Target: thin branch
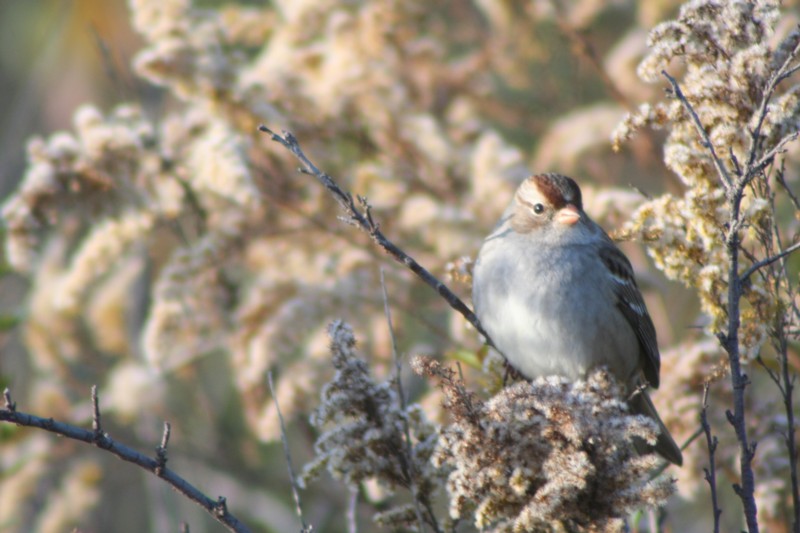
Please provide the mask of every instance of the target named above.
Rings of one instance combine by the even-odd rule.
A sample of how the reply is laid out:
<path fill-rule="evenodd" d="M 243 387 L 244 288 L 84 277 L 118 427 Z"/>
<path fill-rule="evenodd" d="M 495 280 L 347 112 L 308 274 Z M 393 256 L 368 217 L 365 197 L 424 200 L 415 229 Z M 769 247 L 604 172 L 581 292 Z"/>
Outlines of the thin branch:
<path fill-rule="evenodd" d="M 402 412 L 407 415 L 407 407 L 404 390 L 402 384 L 401 373 L 402 369 L 394 331 L 383 269 L 380 269 L 380 276 L 385 315 L 389 331 L 392 348 L 393 359 L 395 366 L 395 382 Z M 417 520 L 421 531 L 425 531 L 425 524 L 420 506 L 419 492 L 416 480 L 416 470 L 414 466 L 412 444 L 408 420 L 405 415 L 403 418 L 403 426 L 406 448 L 406 460 L 400 462 L 407 464 L 408 471 L 409 485 L 412 494 L 412 498 Z"/>
<path fill-rule="evenodd" d="M 780 392 L 786 417 L 786 428 L 783 435 L 789 461 L 792 501 L 792 533 L 800 533 L 800 481 L 798 471 L 797 456 L 796 427 L 793 396 L 796 379 L 796 375 L 791 372 L 788 354 L 788 340 L 789 316 L 797 316 L 797 306 L 791 291 L 790 278 L 785 259 L 781 259 L 780 264 L 766 271 L 772 277 L 776 293 L 784 287 L 796 315 L 785 313 L 779 314 L 776 318 L 776 323 L 772 334 L 774 346 L 780 369 L 780 374 L 767 366 L 760 356 L 756 359 L 765 370 Z M 779 228 L 774 226 L 775 239 L 780 250 L 781 238 Z M 771 250 L 772 235 L 763 237 L 764 244 Z M 779 182 L 782 178 L 782 170 L 778 170 Z M 770 195 L 770 199 L 774 200 L 774 195 Z M 772 205 L 774 212 L 774 201 Z"/>
<path fill-rule="evenodd" d="M 776 155 L 782 152 L 787 144 L 797 139 L 797 132 L 785 136 L 765 154 L 758 156 L 762 148 L 761 131 L 769 111 L 769 104 L 779 84 L 799 70 L 800 64 L 792 65 L 800 51 L 800 39 L 796 39 L 794 46 L 781 65 L 771 76 L 763 92 L 758 112 L 756 125 L 750 132 L 750 144 L 745 175 L 739 178 L 734 193 L 728 195 L 731 211 L 730 228 L 728 242 L 728 255 L 730 259 L 728 302 L 729 327 L 726 344 L 731 366 L 731 378 L 733 385 L 735 413 L 729 417 L 736 430 L 741 450 L 740 462 L 743 487 L 733 486 L 743 503 L 749 532 L 758 531 L 757 510 L 754 495 L 754 478 L 752 468 L 752 460 L 755 453 L 755 444 L 747 446 L 747 432 L 744 421 L 744 388 L 747 383 L 747 376 L 741 373 L 739 366 L 738 330 L 739 320 L 739 299 L 742 294 L 742 280 L 746 281 L 752 273 L 765 266 L 780 260 L 798 248 L 798 243 L 753 265 L 741 276 L 737 275 L 738 265 L 739 237 L 736 227 L 739 222 L 739 211 L 745 187 L 755 178 L 764 174 L 765 169 L 771 164 Z M 791 457 L 792 484 L 794 511 L 794 532 L 800 533 L 800 495 L 798 491 L 796 450 L 794 440 L 794 430 L 793 407 L 791 403 L 792 382 L 787 373 L 782 372 L 782 377 L 787 379 L 781 389 L 791 423 L 789 429 L 792 438 L 787 438 L 788 453 Z M 782 369 L 788 371 L 788 353 L 782 349 Z M 785 343 L 785 336 L 781 335 L 781 343 Z M 782 246 L 778 234 L 778 247 Z M 764 242 L 771 244 L 771 239 Z"/>
<path fill-rule="evenodd" d="M 796 131 L 785 136 L 771 149 L 759 159 L 758 163 L 754 164 L 749 170 L 747 177 L 748 181 L 761 174 L 773 161 L 776 156 L 786 152 L 786 145 L 796 140 L 800 136 L 800 132 Z"/>
<path fill-rule="evenodd" d="M 794 417 L 794 409 L 793 394 L 796 376 L 790 372 L 788 361 L 787 347 L 784 337 L 784 342 L 782 347 L 783 351 L 780 358 L 781 368 L 781 376 L 783 380 L 783 392 L 782 397 L 787 418 L 787 427 L 785 437 L 785 441 L 789 457 L 793 507 L 793 518 L 792 531 L 795 533 L 800 533 L 800 482 L 798 471 L 797 451 L 798 451 L 795 433 L 796 423 Z"/>
<path fill-rule="evenodd" d="M 685 96 L 676 80 L 665 71 L 667 70 L 662 70 L 662 75 L 664 75 L 671 84 L 676 97 L 680 100 L 684 107 L 690 115 L 701 138 L 702 145 L 710 151 L 714 163 L 728 190 L 734 185 L 727 169 L 717 154 L 708 134 L 702 124 L 696 112 Z"/>
<path fill-rule="evenodd" d="M 281 202 L 278 198 L 270 197 L 271 201 L 280 208 L 289 211 L 295 216 L 303 218 L 306 222 L 349 245 L 356 245 L 356 240 L 351 237 L 352 233 L 340 231 L 336 228 L 330 226 L 315 216 L 310 215 L 288 202 Z M 418 313 L 416 307 L 412 307 L 406 302 L 395 300 L 395 307 L 442 339 L 446 340 L 453 345 L 460 344 L 459 340 L 455 339 L 448 331 Z M 363 250 L 378 262 L 382 257 L 377 250 L 369 248 Z M 356 296 L 360 303 L 371 306 L 375 304 L 373 299 Z M 271 233 L 263 230 L 262 235 L 278 235 L 281 233 Z"/>
<path fill-rule="evenodd" d="M 738 178 L 742 178 L 742 169 L 740 165 L 739 161 L 734 152 L 733 145 L 728 145 L 728 154 L 730 159 L 733 166 L 733 172 Z"/>
<path fill-rule="evenodd" d="M 10 393 L 7 388 L 4 392 L 6 407 L 0 410 L 0 421 L 8 422 L 27 427 L 37 428 L 74 440 L 92 444 L 111 453 L 124 461 L 132 463 L 154 474 L 159 467 L 159 461 L 142 454 L 131 448 L 113 439 L 101 430 L 96 387 L 93 387 L 92 397 L 93 411 L 93 430 L 88 430 L 49 418 L 43 418 L 16 410 L 15 405 L 11 401 Z M 250 532 L 249 528 L 228 511 L 224 497 L 214 501 L 167 467 L 162 467 L 158 477 L 162 479 L 178 492 L 202 507 L 213 517 L 230 531 L 241 533 Z M 10 409 L 9 405 L 15 407 Z"/>
<path fill-rule="evenodd" d="M 787 68 L 783 75 L 778 79 L 778 83 L 791 76 L 800 70 L 800 64 L 797 64 L 790 68 Z M 798 52 L 798 48 L 796 47 L 791 55 L 792 58 L 796 57 Z"/>
<path fill-rule="evenodd" d="M 800 199 L 794 193 L 788 185 L 785 180 L 785 175 L 782 168 L 776 171 L 776 179 L 781 185 L 787 193 L 791 200 L 796 210 L 800 210 Z"/>
<path fill-rule="evenodd" d="M 760 355 L 756 357 L 756 360 L 762 368 L 767 374 L 773 382 L 779 389 L 782 395 L 783 393 L 783 387 L 779 375 L 775 371 L 770 368 Z"/>
<path fill-rule="evenodd" d="M 312 533 L 313 527 L 306 524 L 303 513 L 296 477 L 294 473 L 285 425 L 284 419 L 281 413 L 273 381 L 272 372 L 268 371 L 268 382 L 278 416 L 281 430 L 281 438 L 288 469 L 293 498 L 295 502 L 295 507 L 296 513 L 301 523 L 301 533 Z"/>
<path fill-rule="evenodd" d="M 714 522 L 714 533 L 719 533 L 721 512 L 718 501 L 716 471 L 715 454 L 718 444 L 718 440 L 716 436 L 712 436 L 711 429 L 707 417 L 709 387 L 709 383 L 704 384 L 701 414 L 700 414 L 702 430 L 705 435 L 709 459 L 709 467 L 704 469 L 704 476 L 710 487 Z"/>
<path fill-rule="evenodd" d="M 4 407 L 6 411 L 12 412 L 16 412 L 16 403 L 12 401 L 9 388 L 5 387 L 3 392 L 4 402 Z"/>
<path fill-rule="evenodd" d="M 759 529 L 755 496 L 755 476 L 752 464 L 756 449 L 756 443 L 749 440 L 746 418 L 745 391 L 750 382 L 748 377 L 742 369 L 739 336 L 739 331 L 741 324 L 741 299 L 744 291 L 742 278 L 739 273 L 739 262 L 742 249 L 740 232 L 743 224 L 741 206 L 746 187 L 753 177 L 759 174 L 753 172 L 753 165 L 756 160 L 753 150 L 759 146 L 757 142 L 753 143 L 746 167 L 734 184 L 727 169 L 719 157 L 694 108 L 682 92 L 678 83 L 665 71 L 661 72 L 669 80 L 677 97 L 692 119 L 704 145 L 709 151 L 725 187 L 729 213 L 725 239 L 726 252 L 728 261 L 727 315 L 728 319 L 727 330 L 717 332 L 718 339 L 728 355 L 733 402 L 733 411 L 726 412 L 729 421 L 735 432 L 740 449 L 739 461 L 741 484 L 734 484 L 733 489 L 741 500 L 749 533 L 758 533 Z M 757 139 L 758 132 L 756 130 L 753 138 Z M 763 106 L 766 110 L 766 96 Z"/>
<path fill-rule="evenodd" d="M 779 84 L 797 71 L 800 65 L 790 66 L 800 51 L 800 40 L 798 40 L 793 50 L 789 53 L 780 67 L 773 74 L 767 84 L 757 113 L 758 119 L 756 125 L 750 132 L 750 144 L 748 160 L 747 164 L 748 170 L 754 167 L 760 142 L 762 128 L 768 112 L 768 105 Z"/>
<path fill-rule="evenodd" d="M 703 430 L 701 426 L 691 435 L 684 441 L 680 448 L 682 452 L 686 450 L 701 434 L 702 436 Z"/>
<path fill-rule="evenodd" d="M 795 432 L 796 426 L 794 411 L 794 400 L 793 395 L 797 375 L 792 373 L 790 369 L 787 332 L 791 315 L 787 313 L 780 316 L 776 329 L 779 334 L 777 349 L 780 366 L 781 380 L 777 387 L 781 392 L 786 418 L 786 430 L 784 436 L 789 462 L 792 498 L 792 510 L 793 520 L 792 529 L 793 533 L 800 533 L 800 476 L 798 472 L 798 450 Z M 780 267 L 795 314 L 797 317 L 797 304 L 791 292 L 791 284 L 785 259 L 781 259 Z M 779 234 L 777 241 L 780 246 Z"/>
<path fill-rule="evenodd" d="M 800 249 L 800 240 L 798 242 L 776 254 L 772 256 L 759 261 L 750 266 L 740 277 L 740 278 L 743 283 L 747 281 L 751 275 L 758 270 L 779 260 Z"/>
<path fill-rule="evenodd" d="M 372 216 L 371 207 L 366 198 L 357 195 L 358 206 L 350 193 L 342 189 L 331 176 L 319 169 L 304 153 L 297 139 L 291 132 L 285 131 L 280 135 L 261 124 L 259 130 L 270 135 L 271 139 L 290 151 L 301 163 L 300 171 L 315 177 L 330 193 L 346 215 L 341 219 L 366 233 L 394 259 L 408 268 L 447 301 L 449 305 L 467 319 L 486 340 L 487 344 L 494 346 L 490 338 L 483 328 L 474 312 L 446 286 L 415 260 L 383 235 L 378 224 Z"/>
<path fill-rule="evenodd" d="M 154 473 L 158 476 L 161 477 L 167 462 L 167 448 L 171 432 L 171 427 L 170 423 L 165 421 L 164 424 L 164 428 L 160 445 L 156 449 L 156 459 L 158 464 Z"/>
<path fill-rule="evenodd" d="M 397 347 L 395 334 L 392 321 L 391 310 L 388 301 L 388 296 L 385 283 L 384 269 L 380 268 L 380 277 L 385 317 L 387 322 L 392 348 L 393 361 L 395 366 L 395 379 L 401 408 L 404 412 L 407 409 L 404 391 L 401 378 L 401 363 Z M 411 440 L 410 440 L 408 424 L 406 422 L 405 427 L 405 431 L 407 435 L 407 443 L 410 447 Z"/>
<path fill-rule="evenodd" d="M 357 508 L 359 493 L 358 488 L 351 488 L 347 512 L 347 517 L 348 533 L 358 533 Z"/>
<path fill-rule="evenodd" d="M 92 385 L 91 390 L 92 418 L 92 425 L 93 431 L 96 439 L 101 439 L 102 437 L 101 416 L 99 407 L 99 403 L 97 389 L 97 385 Z"/>

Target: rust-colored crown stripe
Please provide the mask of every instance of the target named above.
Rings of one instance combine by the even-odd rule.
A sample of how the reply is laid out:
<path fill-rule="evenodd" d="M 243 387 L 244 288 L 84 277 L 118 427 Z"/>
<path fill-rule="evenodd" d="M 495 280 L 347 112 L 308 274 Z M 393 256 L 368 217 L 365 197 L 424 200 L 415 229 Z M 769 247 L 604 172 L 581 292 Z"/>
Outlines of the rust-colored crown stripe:
<path fill-rule="evenodd" d="M 568 177 L 554 173 L 545 173 L 531 176 L 529 180 L 534 182 L 541 195 L 556 209 L 560 209 L 566 205 L 571 204 L 582 210 L 582 199 L 580 190 L 575 181 Z"/>

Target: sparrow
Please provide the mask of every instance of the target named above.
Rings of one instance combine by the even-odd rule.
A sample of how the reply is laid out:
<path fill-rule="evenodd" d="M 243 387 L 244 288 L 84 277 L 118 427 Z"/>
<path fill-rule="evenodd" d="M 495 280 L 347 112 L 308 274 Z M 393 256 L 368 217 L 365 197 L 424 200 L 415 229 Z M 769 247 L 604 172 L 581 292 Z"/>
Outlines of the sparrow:
<path fill-rule="evenodd" d="M 682 465 L 681 451 L 662 422 L 645 389 L 659 387 L 660 358 L 655 329 L 635 280 L 631 263 L 602 228 L 583 211 L 581 190 L 573 179 L 556 173 L 532 175 L 521 184 L 493 232 L 485 239 L 474 266 L 472 295 L 477 316 L 494 345 L 514 368 L 528 380 L 555 374 L 573 380 L 584 379 L 595 367 L 604 366 L 627 388 L 629 409 L 633 414 L 644 414 L 658 423 L 660 431 L 654 450 L 675 465 Z"/>

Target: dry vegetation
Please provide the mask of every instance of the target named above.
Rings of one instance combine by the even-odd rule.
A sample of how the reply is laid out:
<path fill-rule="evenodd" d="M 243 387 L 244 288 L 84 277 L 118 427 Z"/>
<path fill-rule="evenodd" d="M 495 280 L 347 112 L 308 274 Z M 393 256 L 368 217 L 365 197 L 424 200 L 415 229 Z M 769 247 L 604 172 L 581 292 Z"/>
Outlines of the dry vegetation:
<path fill-rule="evenodd" d="M 299 530 L 280 446 L 279 405 L 294 461 L 306 463 L 300 493 L 305 522 L 318 531 L 418 527 L 428 531 L 622 531 L 687 531 L 732 530 L 799 531 L 794 375 L 800 370 L 798 276 L 798 152 L 794 142 L 800 123 L 798 12 L 794 4 L 716 0 L 645 2 L 559 1 L 277 0 L 266 6 L 228 4 L 202 8 L 187 0 L 129 0 L 131 23 L 146 43 L 131 63 L 137 76 L 162 89 L 163 107 L 155 117 L 140 100 L 103 110 L 89 103 L 74 111 L 73 129 L 29 140 L 27 170 L 2 206 L 6 263 L 29 283 L 17 326 L 3 330 L 0 369 L 18 410 L 90 427 L 90 385 L 98 384 L 104 431 L 143 451 L 156 447 L 163 419 L 172 422 L 169 466 L 213 497 L 223 494 L 229 510 L 256 531 Z M 613 382 L 602 371 L 575 385 L 554 379 L 503 386 L 505 368 L 466 319 L 357 229 L 339 221 L 340 207 L 311 176 L 297 173 L 297 159 L 256 128 L 292 131 L 307 156 L 346 190 L 367 198 L 380 231 L 468 302 L 470 262 L 519 183 L 531 170 L 570 173 L 581 183 L 588 212 L 621 239 L 634 264 L 659 333 L 663 382 L 653 401 L 679 444 L 698 434 L 705 384 L 708 388 L 708 440 L 694 440 L 684 452 L 685 465 L 650 479 L 657 458 L 634 454 L 631 438 L 653 439 L 655 427 L 625 411 Z M 3 531 L 174 530 L 183 519 L 197 532 L 219 527 L 153 479 L 101 452 L 39 430 L 0 425 L 0 527 Z M 395 328 L 384 313 L 380 266 Z"/>

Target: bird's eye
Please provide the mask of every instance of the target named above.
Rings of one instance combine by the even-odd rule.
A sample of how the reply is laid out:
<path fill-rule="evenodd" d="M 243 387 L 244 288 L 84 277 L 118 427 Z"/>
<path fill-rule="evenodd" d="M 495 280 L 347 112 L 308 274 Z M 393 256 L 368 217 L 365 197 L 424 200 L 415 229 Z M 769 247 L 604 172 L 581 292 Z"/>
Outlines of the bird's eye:
<path fill-rule="evenodd" d="M 545 210 L 544 206 L 540 203 L 536 203 L 533 207 L 533 212 L 538 215 L 542 214 Z"/>

